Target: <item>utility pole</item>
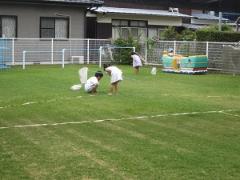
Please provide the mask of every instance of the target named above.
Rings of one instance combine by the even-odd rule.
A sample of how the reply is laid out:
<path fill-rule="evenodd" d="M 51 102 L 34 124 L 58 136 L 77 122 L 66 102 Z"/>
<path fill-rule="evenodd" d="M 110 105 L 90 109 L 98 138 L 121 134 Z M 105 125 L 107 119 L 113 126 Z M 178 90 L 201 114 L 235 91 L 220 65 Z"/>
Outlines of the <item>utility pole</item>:
<path fill-rule="evenodd" d="M 222 31 L 222 12 L 220 12 L 221 10 L 222 4 L 222 0 L 219 0 L 219 31 Z"/>
<path fill-rule="evenodd" d="M 222 31 L 222 12 L 219 12 L 219 31 Z"/>

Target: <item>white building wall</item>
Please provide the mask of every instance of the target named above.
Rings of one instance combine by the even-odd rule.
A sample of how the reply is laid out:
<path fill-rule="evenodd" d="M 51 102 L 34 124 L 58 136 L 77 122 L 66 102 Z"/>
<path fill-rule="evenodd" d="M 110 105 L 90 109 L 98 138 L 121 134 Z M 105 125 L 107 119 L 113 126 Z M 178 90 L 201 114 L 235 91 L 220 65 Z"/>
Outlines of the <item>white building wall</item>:
<path fill-rule="evenodd" d="M 129 15 L 110 14 L 106 15 L 98 14 L 97 17 L 97 22 L 100 23 L 112 23 L 112 19 L 120 19 L 137 20 L 143 20 L 148 22 L 148 25 L 165 26 L 182 26 L 182 18 L 180 17 L 168 17 L 156 16 L 152 16 L 134 15 L 136 16 L 130 15 Z"/>
<path fill-rule="evenodd" d="M 182 18 L 180 17 L 154 17 L 149 19 L 148 20 L 148 24 L 150 25 L 154 25 L 169 26 L 182 26 Z"/>

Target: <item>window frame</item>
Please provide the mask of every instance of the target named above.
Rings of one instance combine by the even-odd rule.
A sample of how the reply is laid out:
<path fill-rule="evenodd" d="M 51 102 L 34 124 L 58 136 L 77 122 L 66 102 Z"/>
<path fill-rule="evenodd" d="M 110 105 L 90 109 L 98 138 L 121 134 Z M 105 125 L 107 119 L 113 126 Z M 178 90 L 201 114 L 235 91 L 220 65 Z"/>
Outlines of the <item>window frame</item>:
<path fill-rule="evenodd" d="M 148 28 L 148 21 L 142 20 L 138 20 L 124 19 L 112 19 L 112 26 L 115 27 L 135 27 L 144 28 Z M 134 22 L 132 21 L 137 22 L 138 22 L 139 25 L 140 22 L 144 22 L 145 24 L 145 26 L 139 26 L 141 25 L 135 26 L 131 26 L 131 22 Z M 119 26 L 113 25 L 113 21 L 120 21 L 120 25 Z M 121 25 L 121 21 L 127 21 L 127 26 L 125 26 Z"/>
<path fill-rule="evenodd" d="M 1 39 L 3 34 L 2 33 L 2 18 L 6 17 L 11 18 L 13 18 L 15 21 L 15 37 L 10 37 L 13 38 L 17 38 L 18 36 L 18 16 L 14 15 L 0 15 L 0 37 Z"/>
<path fill-rule="evenodd" d="M 40 17 L 39 33 L 39 37 L 44 39 L 45 38 L 46 40 L 46 37 L 42 37 L 42 29 L 53 29 L 51 28 L 42 28 L 42 19 L 49 19 L 54 21 L 54 29 L 53 27 L 54 33 L 54 37 L 50 37 L 48 38 L 55 39 L 56 37 L 56 20 L 59 19 L 66 20 L 67 22 L 67 37 L 61 38 L 56 38 L 59 39 L 68 39 L 70 35 L 70 18 L 68 17 Z"/>
<path fill-rule="evenodd" d="M 142 20 L 125 19 L 124 19 L 112 19 L 112 29 L 115 28 L 120 28 L 119 34 L 120 33 L 122 36 L 122 29 L 126 28 L 127 30 L 128 28 L 129 34 L 133 35 L 132 34 L 132 30 L 133 28 L 142 29 L 146 29 L 147 36 L 148 38 L 148 21 Z M 127 26 L 122 26 L 121 23 L 121 21 L 127 21 L 127 23 L 128 21 Z M 132 21 L 137 22 L 138 25 L 136 26 L 131 26 L 131 22 L 134 22 Z M 119 23 L 120 25 L 113 25 L 113 21 L 119 21 Z M 145 26 L 140 26 L 139 24 L 140 22 L 144 22 L 145 24 Z M 138 31 L 138 37 L 139 35 L 139 29 Z"/>
<path fill-rule="evenodd" d="M 129 20 L 125 19 L 112 19 L 112 26 L 115 27 L 128 27 L 129 25 Z M 113 21 L 119 21 L 119 23 L 120 25 L 114 25 L 113 26 Z M 121 22 L 123 21 L 127 21 L 127 26 L 123 25 L 120 24 L 123 24 Z"/>
<path fill-rule="evenodd" d="M 164 29 L 168 27 L 166 26 L 150 26 L 149 25 L 148 30 L 151 29 L 156 29 L 157 30 L 157 34 L 156 38 L 159 39 L 161 38 L 161 31 L 162 31 L 166 30 Z M 149 34 L 149 31 L 148 32 Z"/>
<path fill-rule="evenodd" d="M 129 20 L 129 27 L 134 27 L 138 28 L 136 27 L 141 28 L 147 28 L 148 26 L 148 25 L 147 21 L 141 20 Z M 132 22 L 137 22 L 138 25 L 136 26 L 132 26 L 131 23 Z M 141 21 L 142 22 L 146 25 L 142 26 L 139 25 Z"/>

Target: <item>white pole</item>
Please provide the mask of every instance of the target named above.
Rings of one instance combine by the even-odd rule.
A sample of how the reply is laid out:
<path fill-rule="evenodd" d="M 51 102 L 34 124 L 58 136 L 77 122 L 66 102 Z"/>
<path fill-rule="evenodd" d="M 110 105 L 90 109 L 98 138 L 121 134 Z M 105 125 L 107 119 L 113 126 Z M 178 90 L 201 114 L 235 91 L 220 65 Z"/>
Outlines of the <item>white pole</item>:
<path fill-rule="evenodd" d="M 222 31 L 222 12 L 219 12 L 219 31 Z"/>
<path fill-rule="evenodd" d="M 69 44 L 70 48 L 69 46 L 70 52 L 70 57 L 72 57 L 72 41 L 73 40 L 69 39 Z M 72 64 L 73 64 L 73 63 L 72 62 Z"/>
<path fill-rule="evenodd" d="M 102 53 L 102 46 L 100 46 L 99 51 L 99 68 L 101 68 L 102 64 L 102 55 L 101 57 Z"/>
<path fill-rule="evenodd" d="M 26 55 L 26 51 L 23 51 L 23 69 L 25 69 L 25 64 L 26 60 L 25 62 Z"/>
<path fill-rule="evenodd" d="M 206 45 L 206 55 L 208 58 L 209 54 L 209 42 L 207 40 Z"/>
<path fill-rule="evenodd" d="M 51 64 L 55 63 L 53 62 L 54 60 L 54 52 L 53 54 L 54 48 L 54 41 L 52 37 L 51 42 Z"/>
<path fill-rule="evenodd" d="M 12 42 L 12 65 L 16 64 L 15 63 L 15 41 L 13 37 Z"/>
<path fill-rule="evenodd" d="M 64 62 L 65 60 L 64 61 L 65 57 L 65 49 L 62 49 L 62 68 L 66 67 L 65 66 Z"/>
<path fill-rule="evenodd" d="M 145 43 L 145 57 L 144 58 L 147 63 L 148 57 L 148 45 L 149 44 Z"/>
<path fill-rule="evenodd" d="M 87 64 L 89 64 L 90 58 L 90 48 L 89 50 L 90 46 L 90 40 L 88 38 L 87 43 Z"/>
<path fill-rule="evenodd" d="M 133 47 L 133 52 L 136 52 L 136 47 Z"/>
<path fill-rule="evenodd" d="M 176 54 L 176 41 L 174 41 L 174 54 Z"/>

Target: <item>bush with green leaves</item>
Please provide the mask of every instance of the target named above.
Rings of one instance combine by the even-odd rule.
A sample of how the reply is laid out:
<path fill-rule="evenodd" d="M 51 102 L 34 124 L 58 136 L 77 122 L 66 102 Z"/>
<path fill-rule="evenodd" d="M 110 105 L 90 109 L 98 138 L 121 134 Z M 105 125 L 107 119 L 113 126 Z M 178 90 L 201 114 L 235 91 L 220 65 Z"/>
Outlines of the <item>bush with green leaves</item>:
<path fill-rule="evenodd" d="M 163 32 L 161 32 L 160 37 L 161 40 L 179 40 L 179 34 L 174 27 L 167 27 L 169 28 L 165 28 Z"/>
<path fill-rule="evenodd" d="M 238 32 L 234 32 L 232 27 L 227 25 L 223 25 L 222 27 L 222 31 L 219 31 L 217 25 L 213 25 L 202 29 L 197 30 L 196 32 L 196 36 L 198 41 L 208 41 L 225 42 L 236 42 L 240 41 L 240 33 Z"/>
<path fill-rule="evenodd" d="M 180 32 L 180 33 L 173 27 L 169 27 L 165 29 L 160 35 L 160 39 L 163 40 L 177 40 L 192 41 L 196 39 L 196 35 L 195 31 L 188 29 L 186 29 Z"/>
<path fill-rule="evenodd" d="M 219 30 L 219 26 L 217 25 L 211 25 L 209 26 L 208 26 L 199 30 L 203 31 L 216 32 L 218 32 Z M 233 28 L 231 26 L 224 24 L 222 26 L 222 30 L 220 31 L 226 32 L 234 32 Z"/>
<path fill-rule="evenodd" d="M 240 33 L 234 32 L 228 32 L 212 31 L 199 30 L 196 32 L 197 40 L 200 41 L 207 41 L 224 42 L 236 42 L 240 41 Z"/>
<path fill-rule="evenodd" d="M 115 53 L 113 53 L 114 58 L 113 56 L 115 62 L 117 62 L 121 64 L 131 64 L 132 62 L 131 55 L 132 49 L 115 49 Z M 140 50 L 140 45 L 138 40 L 135 40 L 131 37 L 127 38 L 129 39 L 124 39 L 120 38 L 114 41 L 114 46 L 121 47 L 135 47 L 137 52 L 141 51 Z"/>
<path fill-rule="evenodd" d="M 178 39 L 185 41 L 191 41 L 196 40 L 196 32 L 192 30 L 188 29 L 183 30 L 180 34 L 180 38 Z"/>

